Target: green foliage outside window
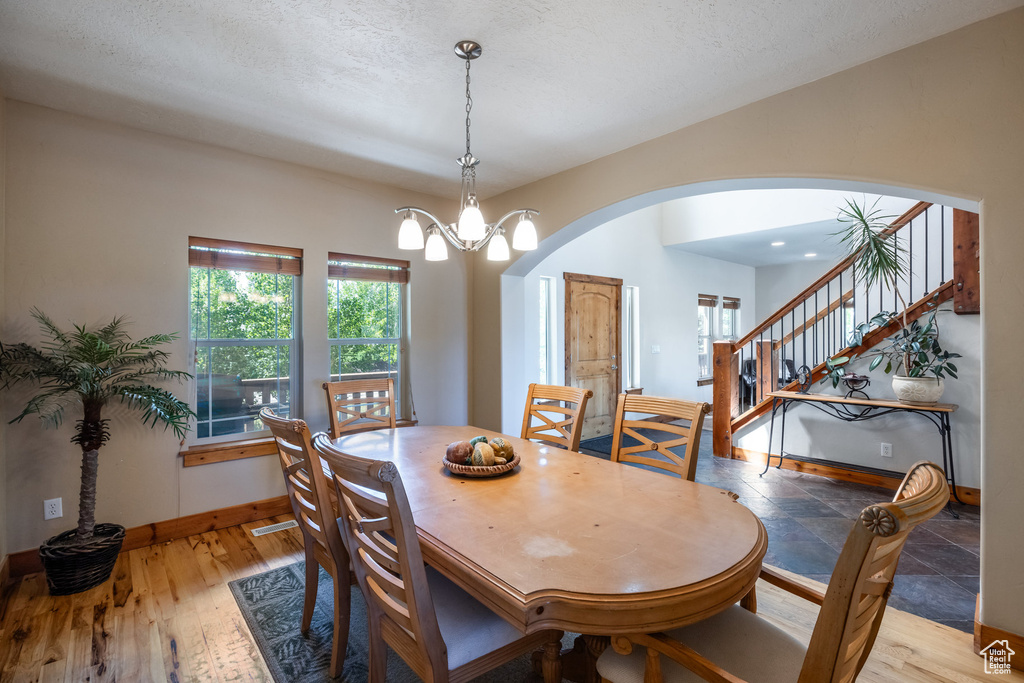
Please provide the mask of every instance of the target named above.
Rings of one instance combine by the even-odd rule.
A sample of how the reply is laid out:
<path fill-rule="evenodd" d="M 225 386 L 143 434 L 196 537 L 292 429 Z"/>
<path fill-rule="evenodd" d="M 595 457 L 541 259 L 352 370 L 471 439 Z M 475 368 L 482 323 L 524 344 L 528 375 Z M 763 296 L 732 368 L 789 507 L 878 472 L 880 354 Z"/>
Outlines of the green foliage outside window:
<path fill-rule="evenodd" d="M 401 285 L 397 283 L 355 280 L 333 280 L 328 280 L 328 326 L 329 336 L 332 341 L 349 340 L 363 340 L 364 343 L 332 344 L 331 355 L 331 373 L 342 374 L 382 372 L 395 372 L 397 366 L 398 340 L 400 336 L 401 304 Z"/>
<path fill-rule="evenodd" d="M 291 343 L 294 333 L 294 279 L 291 275 L 210 268 L 192 267 L 190 271 L 190 338 L 199 342 L 196 357 L 198 437 L 257 430 L 261 427 L 254 415 L 261 406 L 271 405 L 279 414 L 286 415 L 288 411 L 291 368 Z M 239 340 L 280 341 L 272 345 L 238 344 Z M 245 382 L 262 379 L 277 380 L 269 382 Z"/>

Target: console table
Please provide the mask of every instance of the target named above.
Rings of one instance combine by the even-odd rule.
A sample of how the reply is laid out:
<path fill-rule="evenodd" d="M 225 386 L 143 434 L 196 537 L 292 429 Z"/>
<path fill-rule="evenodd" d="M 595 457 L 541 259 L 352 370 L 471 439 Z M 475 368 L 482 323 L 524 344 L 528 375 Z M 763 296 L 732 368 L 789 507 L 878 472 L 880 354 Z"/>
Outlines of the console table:
<path fill-rule="evenodd" d="M 780 435 L 779 462 L 777 467 L 781 467 L 783 460 L 787 457 L 800 460 L 826 462 L 819 459 L 787 456 L 784 449 L 786 411 L 794 404 L 806 403 L 827 414 L 847 422 L 857 422 L 876 418 L 895 413 L 908 413 L 921 416 L 933 424 L 939 432 L 943 459 L 943 467 L 955 499 L 962 503 L 957 494 L 952 449 L 950 414 L 958 408 L 956 404 L 910 405 L 891 399 L 878 399 L 787 391 L 774 391 L 767 394 L 773 399 L 767 462 L 762 475 L 768 471 L 773 455 L 771 451 L 776 413 L 781 409 L 782 416 Z M 867 472 L 874 468 L 860 468 Z"/>

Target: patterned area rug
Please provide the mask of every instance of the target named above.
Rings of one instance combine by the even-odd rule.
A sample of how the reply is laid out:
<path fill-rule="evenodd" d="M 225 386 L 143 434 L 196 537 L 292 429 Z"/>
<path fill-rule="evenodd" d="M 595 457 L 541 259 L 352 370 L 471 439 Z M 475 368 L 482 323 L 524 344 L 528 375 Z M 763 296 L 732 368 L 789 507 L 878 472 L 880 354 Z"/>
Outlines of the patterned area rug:
<path fill-rule="evenodd" d="M 346 683 L 362 683 L 368 680 L 367 657 L 368 652 L 366 606 L 358 587 L 352 586 L 352 606 L 348 647 L 343 672 L 339 679 L 331 679 L 328 674 L 332 634 L 333 590 L 330 576 L 321 568 L 316 607 L 308 635 L 304 637 L 299 631 L 302 610 L 304 583 L 304 563 L 300 562 L 246 578 L 230 582 L 229 586 L 276 683 L 308 683 L 328 681 L 342 681 Z M 533 683 L 542 680 L 533 674 L 528 654 L 474 680 L 484 683 Z M 388 650 L 387 682 L 392 683 L 414 683 L 421 681 L 396 654 Z M 571 647 L 572 634 L 567 634 L 562 647 Z"/>

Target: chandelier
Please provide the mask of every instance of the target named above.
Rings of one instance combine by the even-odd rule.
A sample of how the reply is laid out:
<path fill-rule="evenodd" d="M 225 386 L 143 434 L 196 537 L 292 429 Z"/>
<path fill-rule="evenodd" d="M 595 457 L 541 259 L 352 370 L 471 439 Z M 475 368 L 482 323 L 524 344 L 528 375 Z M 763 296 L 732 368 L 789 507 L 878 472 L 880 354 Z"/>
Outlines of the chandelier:
<path fill-rule="evenodd" d="M 486 223 L 481 212 L 475 189 L 476 169 L 479 162 L 470 152 L 470 130 L 472 102 L 470 91 L 470 63 L 481 55 L 482 47 L 474 41 L 461 41 L 455 45 L 455 53 L 466 63 L 466 153 L 456 161 L 462 168 L 460 212 L 457 222 L 448 224 L 424 209 L 408 206 L 396 209 L 396 213 L 404 214 L 398 239 L 400 249 L 425 249 L 425 260 L 439 261 L 448 259 L 444 238 L 460 251 L 477 251 L 487 246 L 487 259 L 495 261 L 504 261 L 510 258 L 508 242 L 505 237 L 504 222 L 515 216 L 520 216 L 513 238 L 512 247 L 517 250 L 524 251 L 537 249 L 537 233 L 531 217 L 539 213 L 533 209 L 519 209 L 508 212 L 495 223 Z M 426 242 L 416 214 L 424 215 L 431 222 L 426 231 Z"/>

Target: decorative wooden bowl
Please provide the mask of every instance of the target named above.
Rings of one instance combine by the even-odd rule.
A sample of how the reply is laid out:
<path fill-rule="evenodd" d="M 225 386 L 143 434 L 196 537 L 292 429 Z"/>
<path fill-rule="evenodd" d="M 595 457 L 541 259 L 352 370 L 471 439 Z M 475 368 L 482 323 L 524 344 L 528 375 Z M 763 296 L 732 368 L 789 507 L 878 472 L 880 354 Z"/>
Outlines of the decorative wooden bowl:
<path fill-rule="evenodd" d="M 453 474 L 461 476 L 483 478 L 500 476 L 512 471 L 517 467 L 520 462 L 520 458 L 519 454 L 514 454 L 513 459 L 503 465 L 485 466 L 475 466 L 459 464 L 454 463 L 448 460 L 447 456 L 443 457 L 442 462 L 443 466 Z"/>

